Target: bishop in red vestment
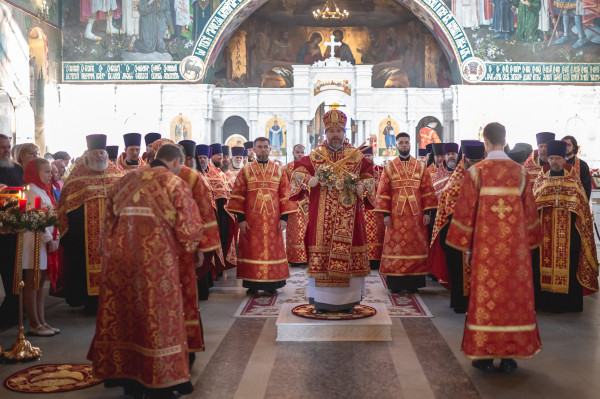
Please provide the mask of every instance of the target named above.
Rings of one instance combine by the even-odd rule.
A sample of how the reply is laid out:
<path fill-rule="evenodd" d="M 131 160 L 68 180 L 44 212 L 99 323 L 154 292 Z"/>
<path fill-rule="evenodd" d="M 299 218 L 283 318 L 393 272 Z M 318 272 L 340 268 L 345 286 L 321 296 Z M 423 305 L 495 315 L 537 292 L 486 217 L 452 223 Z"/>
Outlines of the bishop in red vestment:
<path fill-rule="evenodd" d="M 425 286 L 425 277 L 430 271 L 428 264 L 428 253 L 429 243 L 427 230 L 431 217 L 431 211 L 436 209 L 437 201 L 429 173 L 422 163 L 409 155 L 410 147 L 409 135 L 405 133 L 399 133 L 396 138 L 399 156 L 385 166 L 378 188 L 375 206 L 375 211 L 383 214 L 386 230 L 380 269 L 380 274 L 386 276 L 388 288 L 395 292 L 403 290 L 415 292 L 420 288 Z"/>
<path fill-rule="evenodd" d="M 167 144 L 159 149 L 152 164 L 130 173 L 108 191 L 101 247 L 103 266 L 96 330 L 88 355 L 93 364 L 93 373 L 96 378 L 107 379 L 109 386 L 122 385 L 127 389 L 138 388 L 152 394 L 157 390 L 190 393 L 193 389 L 190 383 L 189 353 L 204 350 L 193 265 L 181 262 L 181 255 L 197 248 L 202 232 L 203 225 L 199 211 L 188 186 L 177 175 L 184 159 L 183 154 L 178 146 Z"/>
<path fill-rule="evenodd" d="M 282 232 L 286 228 L 288 214 L 297 212 L 297 205 L 289 200 L 289 181 L 283 167 L 268 159 L 271 149 L 269 140 L 263 136 L 254 140 L 254 150 L 257 157 L 256 162 L 248 163 L 239 173 L 233 188 L 227 209 L 237 215 L 240 233 L 239 238 L 237 268 L 237 278 L 243 279 L 243 286 L 248 289 L 247 294 L 255 295 L 260 289 L 272 295 L 277 293 L 276 289 L 284 286 L 289 273 Z"/>
<path fill-rule="evenodd" d="M 372 164 L 365 159 L 360 151 L 344 141 L 346 118 L 345 114 L 337 110 L 330 110 L 322 117 L 327 139 L 307 156 L 296 162 L 291 184 L 291 199 L 296 200 L 304 195 L 303 191 L 310 188 L 309 201 L 309 220 L 307 237 L 308 261 L 307 273 L 309 278 L 307 293 L 310 303 L 314 304 L 317 311 L 353 311 L 355 304 L 359 303 L 364 293 L 364 277 L 370 274 L 364 215 L 364 206 L 374 204 L 375 186 L 373 178 Z"/>
<path fill-rule="evenodd" d="M 493 371 L 493 358 L 501 358 L 500 371 L 513 372 L 518 367 L 513 358 L 530 358 L 542 349 L 536 321 L 531 258 L 530 250 L 540 245 L 542 237 L 533 194 L 531 179 L 524 167 L 509 159 L 503 150 L 506 134 L 504 127 L 498 123 L 490 123 L 484 129 L 484 143 L 489 154 L 485 160 L 471 167 L 466 174 L 461 192 L 446 239 L 447 244 L 466 253 L 466 263 L 471 267 L 470 296 L 462 345 L 462 350 L 468 358 L 474 359 L 473 366 L 487 372 Z"/>

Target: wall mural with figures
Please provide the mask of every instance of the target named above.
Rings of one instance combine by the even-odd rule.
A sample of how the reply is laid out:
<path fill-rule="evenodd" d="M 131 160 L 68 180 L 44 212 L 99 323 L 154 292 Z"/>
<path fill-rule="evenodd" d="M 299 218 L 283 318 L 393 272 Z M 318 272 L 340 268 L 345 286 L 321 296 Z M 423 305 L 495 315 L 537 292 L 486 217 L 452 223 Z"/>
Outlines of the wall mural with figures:
<path fill-rule="evenodd" d="M 373 87 L 444 87 L 465 82 L 532 83 L 600 83 L 600 0 L 479 0 L 470 2 L 442 0 L 343 0 L 350 15 L 346 21 L 332 22 L 315 21 L 311 12 L 323 4 L 320 0 L 116 0 L 101 3 L 104 9 L 92 6 L 97 0 L 64 0 L 63 5 L 64 51 L 63 77 L 65 81 L 200 81 L 226 87 L 291 87 L 293 80 L 291 64 L 310 64 L 329 55 L 324 44 L 333 33 L 344 45 L 335 49 L 335 56 L 356 64 L 373 64 Z"/>
<path fill-rule="evenodd" d="M 280 117 L 274 116 L 267 121 L 265 127 L 265 136 L 270 140 L 271 146 L 271 155 L 278 156 L 286 156 L 286 146 L 287 126 L 284 120 Z"/>

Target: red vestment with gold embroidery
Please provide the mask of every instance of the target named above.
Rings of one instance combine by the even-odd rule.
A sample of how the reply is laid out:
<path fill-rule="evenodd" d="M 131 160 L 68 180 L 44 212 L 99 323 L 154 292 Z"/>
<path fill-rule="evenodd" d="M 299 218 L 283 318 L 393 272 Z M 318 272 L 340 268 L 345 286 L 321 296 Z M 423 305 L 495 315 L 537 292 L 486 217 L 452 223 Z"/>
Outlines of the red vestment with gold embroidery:
<path fill-rule="evenodd" d="M 542 238 L 532 187 L 532 181 L 525 168 L 509 159 L 487 159 L 469 168 L 464 179 L 462 188 L 446 240 L 446 244 L 459 250 L 472 252 L 471 265 L 470 296 L 462 345 L 462 349 L 466 356 L 473 359 L 512 358 L 530 358 L 542 349 L 536 321 L 532 271 L 530 250 L 538 246 Z"/>
<path fill-rule="evenodd" d="M 433 186 L 438 202 L 449 180 L 453 173 L 453 171 L 448 169 L 444 160 L 443 164 L 438 167 L 435 173 L 431 177 Z"/>
<path fill-rule="evenodd" d="M 101 256 L 98 251 L 101 225 L 105 209 L 105 202 L 107 191 L 113 183 L 122 177 L 122 172 L 112 162 L 108 161 L 108 168 L 102 172 L 93 171 L 87 168 L 85 161 L 85 153 L 75 164 L 65 181 L 58 204 L 57 215 L 60 226 L 59 230 L 62 238 L 69 232 L 69 213 L 84 205 L 85 255 L 87 294 L 91 296 L 98 296 L 101 273 Z M 67 267 L 74 268 L 80 266 L 72 264 Z M 66 258 L 70 256 L 65 253 Z"/>
<path fill-rule="evenodd" d="M 330 188 L 322 184 L 310 189 L 309 200 L 309 220 L 307 232 L 308 262 L 307 275 L 315 280 L 316 287 L 349 287 L 350 278 L 366 276 L 370 273 L 364 214 L 364 205 L 374 203 L 375 187 L 372 168 L 373 164 L 365 159 L 362 154 L 346 142 L 340 151 L 331 151 L 326 140 L 318 148 L 329 156 L 330 161 L 335 163 L 347 158 L 342 173 L 357 175 L 365 186 L 365 200 L 357 198 L 356 194 L 348 192 L 344 189 L 340 190 L 336 187 Z M 295 169 L 292 175 L 290 199 L 295 200 L 304 197 L 308 182 L 321 167 L 330 165 L 323 157 L 313 150 L 310 155 L 302 158 L 294 163 Z"/>
<path fill-rule="evenodd" d="M 231 188 L 225 175 L 221 170 L 209 162 L 208 168 L 204 175 L 210 184 L 213 195 L 215 200 L 223 198 L 228 199 L 230 194 Z"/>
<path fill-rule="evenodd" d="M 424 210 L 435 209 L 437 205 L 437 201 L 430 176 L 423 163 L 412 157 L 406 163 L 397 157 L 392 161 L 386 164 L 378 187 L 375 211 L 390 214 L 393 226 L 386 229 L 380 268 L 379 271 L 381 275 L 396 276 L 425 275 L 429 273 L 428 261 L 428 250 L 429 244 L 427 232 L 427 227 L 423 223 Z"/>
<path fill-rule="evenodd" d="M 542 291 L 565 294 L 569 294 L 569 273 L 570 267 L 577 267 L 577 279 L 582 286 L 584 295 L 594 294 L 598 289 L 598 274 L 596 246 L 594 241 L 592 216 L 585 192 L 581 183 L 578 170 L 565 162 L 564 169 L 564 176 L 551 176 L 549 164 L 544 166 L 534 185 L 534 192 L 537 208 L 540 213 L 540 220 L 544 239 L 541 246 L 540 264 L 532 266 L 540 269 L 540 283 Z M 581 240 L 581 248 L 579 252 L 579 261 L 577 265 L 570 265 L 571 239 L 571 214 L 576 214 L 575 225 Z"/>
<path fill-rule="evenodd" d="M 462 185 L 466 172 L 464 168 L 464 158 L 458 164 L 454 172 L 448 181 L 445 189 L 439 198 L 437 211 L 433 229 L 429 253 L 429 263 L 431 267 L 432 274 L 436 276 L 441 284 L 450 286 L 450 280 L 449 273 L 446 262 L 446 254 L 442 248 L 439 235 L 442 229 L 448 224 L 449 218 L 454 212 L 456 202 L 461 191 Z M 464 270 L 463 275 L 464 293 L 468 296 L 468 270 Z"/>
<path fill-rule="evenodd" d="M 198 246 L 203 226 L 200 214 L 189 186 L 166 168 L 147 166 L 124 176 L 118 185 L 113 185 L 108 193 L 101 246 L 103 258 L 103 271 L 100 291 L 96 330 L 88 355 L 93 364 L 94 377 L 104 379 L 133 379 L 150 388 L 158 389 L 187 382 L 190 378 L 188 351 L 203 351 L 204 347 L 199 311 L 194 266 L 180 261 L 182 253 L 194 251 Z"/>
<path fill-rule="evenodd" d="M 301 198 L 296 201 L 298 206 L 298 211 L 289 215 L 286 231 L 286 254 L 289 263 L 308 263 L 305 241 L 308 224 L 308 192 L 306 192 Z M 295 162 L 289 162 L 284 168 L 289 180 L 295 167 Z"/>
<path fill-rule="evenodd" d="M 382 254 L 385 235 L 385 226 L 383 222 L 383 214 L 379 212 L 376 212 L 372 209 L 365 209 L 365 218 L 367 239 L 369 254 L 369 260 L 380 260 Z M 373 167 L 373 174 L 376 188 L 377 187 L 381 178 L 384 168 L 374 164 Z"/>
<path fill-rule="evenodd" d="M 530 155 L 523 165 L 528 172 L 534 183 L 538 175 L 542 168 L 539 158 L 538 154 L 538 150 L 534 150 Z"/>
<path fill-rule="evenodd" d="M 235 182 L 227 208 L 229 212 L 244 214 L 249 228 L 247 232 L 239 235 L 237 267 L 237 278 L 250 281 L 265 282 L 274 282 L 289 279 L 289 270 L 285 250 L 282 232 L 278 228 L 281 215 L 296 212 L 297 208 L 294 202 L 289 201 L 289 180 L 282 167 L 269 160 L 266 164 L 256 162 L 248 163 L 240 172 Z"/>
<path fill-rule="evenodd" d="M 146 162 L 140 157 L 138 157 L 138 164 L 136 165 L 128 165 L 126 162 L 126 153 L 122 152 L 124 153 L 121 153 L 117 160 L 117 166 L 125 173 L 127 173 L 131 171 L 136 170 L 146 165 Z"/>
<path fill-rule="evenodd" d="M 419 138 L 420 142 L 419 147 L 421 149 L 425 149 L 428 144 L 437 143 L 442 143 L 436 131 L 428 126 L 423 126 L 419 131 Z"/>
<path fill-rule="evenodd" d="M 219 273 L 226 269 L 221 244 L 216 216 L 216 206 L 208 182 L 202 174 L 186 166 L 182 166 L 179 177 L 188 184 L 192 191 L 195 200 L 200 212 L 204 227 L 198 247 L 198 250 L 205 253 L 203 268 L 197 272 L 200 277 L 208 271 L 214 271 Z M 182 260 L 194 266 L 194 260 L 193 253 L 185 253 Z"/>

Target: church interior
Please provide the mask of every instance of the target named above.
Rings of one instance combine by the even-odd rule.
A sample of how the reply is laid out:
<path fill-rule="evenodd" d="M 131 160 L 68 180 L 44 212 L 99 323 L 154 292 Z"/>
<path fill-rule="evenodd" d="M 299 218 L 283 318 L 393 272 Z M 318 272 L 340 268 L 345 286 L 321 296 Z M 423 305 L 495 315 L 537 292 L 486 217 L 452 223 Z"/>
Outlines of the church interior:
<path fill-rule="evenodd" d="M 483 127 L 494 121 L 506 125 L 508 146 L 523 142 L 536 146 L 536 132 L 555 132 L 558 137 L 575 136 L 580 144 L 579 157 L 588 163 L 600 182 L 600 27 L 600 0 L 576 0 L 580 14 L 564 11 L 560 1 L 533 1 L 536 18 L 525 20 L 524 1 L 511 1 L 508 31 L 498 29 L 494 20 L 500 6 L 496 0 L 451 1 L 441 0 L 170 0 L 163 27 L 153 27 L 137 9 L 149 0 L 113 0 L 98 8 L 96 0 L 0 0 L 0 132 L 12 138 L 12 144 L 37 143 L 41 154 L 67 151 L 76 158 L 85 151 L 87 134 L 106 134 L 109 143 L 123 147 L 123 134 L 157 132 L 164 138 L 237 146 L 269 134 L 274 125 L 281 127 L 282 140 L 269 156 L 283 164 L 293 161 L 292 147 L 302 143 L 309 154 L 324 138 L 323 114 L 338 109 L 349 115 L 345 133 L 350 144 L 372 146 L 375 164 L 382 165 L 398 156 L 398 150 L 385 138 L 385 128 L 410 135 L 412 157 L 417 155 L 420 130 L 434 120 L 441 141 L 482 140 Z M 600 307 L 598 294 L 584 297 L 582 313 L 536 313 L 543 350 L 532 359 L 522 359 L 515 373 L 481 373 L 460 350 L 466 316 L 450 309 L 450 292 L 430 277 L 417 294 L 391 295 L 376 270 L 367 279 L 367 302 L 385 315 L 384 322 L 335 324 L 340 329 L 326 338 L 319 337 L 320 326 L 284 320 L 282 309 L 305 301 L 306 269 L 290 266 L 291 278 L 277 296 L 248 297 L 233 268 L 214 281 L 208 299 L 199 302 L 206 351 L 198 353 L 191 369 L 192 398 L 600 398 Z M 35 362 L 0 363 L 0 382 L 33 365 L 85 364 L 97 318 L 67 305 L 62 297 L 46 297 L 46 315 L 62 332 L 52 337 L 26 337 L 44 352 Z M 66 376 L 45 376 L 33 396 L 46 398 L 125 399 L 122 389 L 97 383 L 80 390 L 54 391 Z M 8 349 L 18 336 L 16 325 L 0 327 L 0 349 Z M 600 191 L 594 189 L 590 203 L 596 226 L 600 226 Z M 2 399 L 22 398 L 26 394 L 0 387 Z M 323 17 L 325 7 L 339 7 L 336 17 Z M 600 252 L 600 235 L 595 227 L 596 248 Z M 81 379 L 76 372 L 67 378 Z"/>

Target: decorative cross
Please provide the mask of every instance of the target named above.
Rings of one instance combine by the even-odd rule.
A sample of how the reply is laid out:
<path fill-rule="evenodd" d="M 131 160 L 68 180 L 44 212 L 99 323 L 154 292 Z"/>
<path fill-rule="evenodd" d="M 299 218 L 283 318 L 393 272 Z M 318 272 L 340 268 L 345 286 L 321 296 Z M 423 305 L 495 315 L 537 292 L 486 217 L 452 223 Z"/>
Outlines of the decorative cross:
<path fill-rule="evenodd" d="M 498 216 L 502 221 L 505 217 L 505 213 L 511 212 L 512 211 L 512 207 L 510 206 L 506 206 L 504 205 L 504 201 L 501 197 L 498 201 L 497 205 L 493 205 L 491 208 L 492 212 L 498 213 Z"/>
<path fill-rule="evenodd" d="M 332 35 L 330 37 L 330 42 L 326 42 L 323 44 L 327 47 L 330 47 L 330 58 L 335 58 L 335 47 L 340 46 L 341 46 L 342 43 L 341 42 L 337 42 L 335 41 L 335 37 L 336 36 Z"/>

